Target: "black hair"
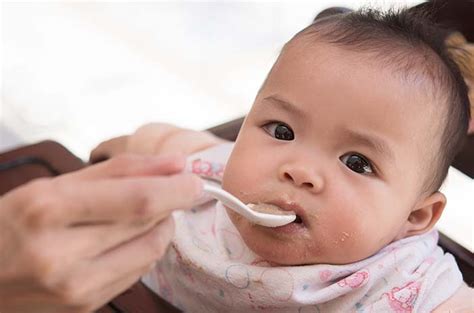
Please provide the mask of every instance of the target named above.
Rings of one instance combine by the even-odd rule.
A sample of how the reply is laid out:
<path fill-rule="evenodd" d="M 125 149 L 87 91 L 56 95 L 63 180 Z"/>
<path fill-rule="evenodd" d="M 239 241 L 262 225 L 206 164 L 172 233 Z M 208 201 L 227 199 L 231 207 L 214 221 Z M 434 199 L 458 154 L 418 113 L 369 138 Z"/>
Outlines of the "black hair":
<path fill-rule="evenodd" d="M 299 33 L 295 37 L 307 34 L 316 34 L 317 38 L 329 43 L 359 52 L 366 52 L 370 53 L 408 79 L 427 78 L 431 83 L 434 98 L 446 104 L 439 108 L 442 113 L 442 119 L 439 130 L 440 135 L 438 147 L 434 147 L 431 169 L 432 173 L 426 180 L 423 191 L 435 191 L 440 187 L 446 176 L 450 165 L 466 139 L 470 115 L 468 88 L 457 64 L 454 60 L 445 41 L 451 31 L 436 24 L 430 19 L 430 12 L 426 10 L 402 9 L 392 9 L 384 12 L 373 9 L 363 9 L 352 11 L 342 8 L 333 8 L 322 12 L 315 18 L 312 24 Z"/>

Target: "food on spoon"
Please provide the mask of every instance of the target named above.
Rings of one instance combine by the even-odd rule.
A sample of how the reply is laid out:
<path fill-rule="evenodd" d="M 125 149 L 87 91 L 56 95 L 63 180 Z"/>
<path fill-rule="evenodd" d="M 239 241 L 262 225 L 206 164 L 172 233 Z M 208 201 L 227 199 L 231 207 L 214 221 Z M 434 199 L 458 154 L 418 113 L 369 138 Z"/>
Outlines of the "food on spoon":
<path fill-rule="evenodd" d="M 296 214 L 292 211 L 290 211 L 284 210 L 277 206 L 272 204 L 264 203 L 260 203 L 256 204 L 252 203 L 248 203 L 248 207 L 257 212 L 270 214 L 281 215 L 292 215 Z"/>

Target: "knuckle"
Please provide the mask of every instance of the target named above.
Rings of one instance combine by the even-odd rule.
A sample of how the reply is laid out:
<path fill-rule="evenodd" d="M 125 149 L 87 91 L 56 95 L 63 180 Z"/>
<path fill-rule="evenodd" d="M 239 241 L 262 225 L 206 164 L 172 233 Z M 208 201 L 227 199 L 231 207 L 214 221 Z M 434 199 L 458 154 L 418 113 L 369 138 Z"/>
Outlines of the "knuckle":
<path fill-rule="evenodd" d="M 51 282 L 54 280 L 57 266 L 57 263 L 54 258 L 50 252 L 47 248 L 42 247 L 41 242 L 37 242 L 26 247 L 25 253 L 29 261 L 29 269 L 34 280 L 40 285 L 49 289 L 51 286 Z"/>
<path fill-rule="evenodd" d="M 25 185 L 25 189 L 27 194 L 33 199 L 34 199 L 52 190 L 51 185 L 52 178 L 48 177 L 42 177 L 44 178 L 40 178 L 33 180 Z"/>
<path fill-rule="evenodd" d="M 135 155 L 129 154 L 121 154 L 112 158 L 108 161 L 107 162 L 108 166 L 112 169 L 128 167 L 128 166 L 132 165 L 139 160 L 139 157 Z"/>
<path fill-rule="evenodd" d="M 52 218 L 51 219 L 52 212 L 57 204 L 54 203 L 54 200 L 46 198 L 41 198 L 43 199 L 38 199 L 37 205 L 26 210 L 23 215 L 23 222 L 25 227 L 30 230 L 38 230 L 43 229 L 49 225 Z"/>
<path fill-rule="evenodd" d="M 134 196 L 134 202 L 135 202 L 134 206 L 135 208 L 134 213 L 135 217 L 140 219 L 144 221 L 153 215 L 154 212 L 152 203 L 151 198 L 152 193 L 146 191 L 147 185 L 140 182 L 136 182 L 131 186 L 129 190 Z"/>
<path fill-rule="evenodd" d="M 88 303 L 88 299 L 87 290 L 84 288 L 82 283 L 78 280 L 68 279 L 55 286 L 54 292 L 56 297 L 62 302 L 69 305 L 75 306 L 80 311 L 85 310 Z"/>
<path fill-rule="evenodd" d="M 60 198 L 54 189 L 50 180 L 41 180 L 32 184 L 29 196 L 32 201 L 28 203 L 19 210 L 17 211 L 17 215 L 27 229 L 35 230 L 47 227 L 52 221 L 62 207 Z"/>

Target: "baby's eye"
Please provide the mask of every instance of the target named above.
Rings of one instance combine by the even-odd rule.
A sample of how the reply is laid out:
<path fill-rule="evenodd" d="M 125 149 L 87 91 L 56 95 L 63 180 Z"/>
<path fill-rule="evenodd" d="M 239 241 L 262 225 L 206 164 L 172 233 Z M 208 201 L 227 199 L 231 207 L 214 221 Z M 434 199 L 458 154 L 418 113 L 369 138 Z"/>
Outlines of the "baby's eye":
<path fill-rule="evenodd" d="M 348 167 L 348 168 L 357 173 L 364 174 L 370 174 L 374 172 L 371 163 L 364 156 L 354 153 L 348 153 L 344 155 L 339 159 Z"/>
<path fill-rule="evenodd" d="M 294 139 L 294 134 L 292 129 L 287 125 L 281 122 L 269 122 L 263 126 L 263 129 L 273 137 L 280 140 L 285 140 L 290 141 Z"/>

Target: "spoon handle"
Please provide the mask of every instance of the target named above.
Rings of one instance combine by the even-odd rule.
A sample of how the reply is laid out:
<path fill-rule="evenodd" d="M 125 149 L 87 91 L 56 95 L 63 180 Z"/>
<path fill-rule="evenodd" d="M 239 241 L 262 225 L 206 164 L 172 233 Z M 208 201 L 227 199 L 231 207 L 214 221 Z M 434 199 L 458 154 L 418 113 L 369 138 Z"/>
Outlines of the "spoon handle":
<path fill-rule="evenodd" d="M 225 205 L 229 207 L 238 213 L 249 219 L 253 219 L 254 216 L 248 211 L 249 209 L 242 208 L 247 206 L 237 198 L 231 194 L 227 192 L 221 188 L 213 185 L 209 183 L 205 182 L 203 189 L 210 195 L 220 201 Z M 238 206 L 238 208 L 235 207 Z"/>

